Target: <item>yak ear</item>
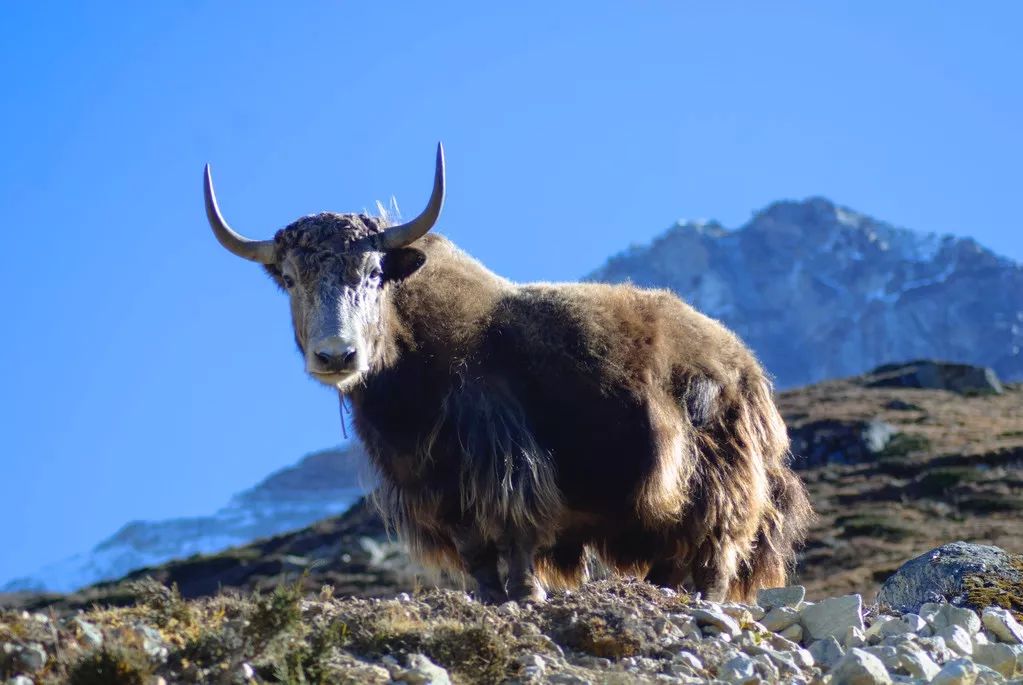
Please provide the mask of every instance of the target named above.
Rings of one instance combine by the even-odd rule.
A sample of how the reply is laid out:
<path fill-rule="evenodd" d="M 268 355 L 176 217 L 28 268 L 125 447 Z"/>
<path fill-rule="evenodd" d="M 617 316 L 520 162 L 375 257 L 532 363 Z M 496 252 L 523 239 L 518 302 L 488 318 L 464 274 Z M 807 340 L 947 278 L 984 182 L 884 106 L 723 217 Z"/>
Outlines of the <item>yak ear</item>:
<path fill-rule="evenodd" d="M 405 247 L 389 250 L 384 254 L 382 268 L 384 279 L 388 281 L 398 281 L 407 278 L 421 268 L 426 261 L 426 255 L 419 249 Z"/>

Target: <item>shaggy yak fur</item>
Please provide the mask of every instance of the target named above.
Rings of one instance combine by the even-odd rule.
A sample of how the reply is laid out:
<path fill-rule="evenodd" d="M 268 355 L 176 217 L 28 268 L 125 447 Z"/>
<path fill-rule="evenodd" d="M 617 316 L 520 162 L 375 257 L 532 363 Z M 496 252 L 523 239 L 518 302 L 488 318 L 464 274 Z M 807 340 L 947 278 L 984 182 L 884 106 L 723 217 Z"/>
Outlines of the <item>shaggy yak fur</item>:
<path fill-rule="evenodd" d="M 542 599 L 547 588 L 572 587 L 585 580 L 587 549 L 617 572 L 639 576 L 661 585 L 697 590 L 714 599 L 752 600 L 758 588 L 785 585 L 788 565 L 812 515 L 804 487 L 788 466 L 788 439 L 763 369 L 736 336 L 668 291 L 592 283 L 519 285 L 494 274 L 442 236 L 429 233 L 395 255 L 383 254 L 384 275 L 394 262 L 404 264 L 400 277 L 385 278 L 368 372 L 348 390 L 355 427 L 382 479 L 377 499 L 385 516 L 421 560 L 475 578 L 483 600 Z M 276 233 L 275 252 L 301 254 L 303 269 L 350 269 L 354 251 L 386 226 L 385 220 L 361 215 L 324 214 L 307 217 Z"/>

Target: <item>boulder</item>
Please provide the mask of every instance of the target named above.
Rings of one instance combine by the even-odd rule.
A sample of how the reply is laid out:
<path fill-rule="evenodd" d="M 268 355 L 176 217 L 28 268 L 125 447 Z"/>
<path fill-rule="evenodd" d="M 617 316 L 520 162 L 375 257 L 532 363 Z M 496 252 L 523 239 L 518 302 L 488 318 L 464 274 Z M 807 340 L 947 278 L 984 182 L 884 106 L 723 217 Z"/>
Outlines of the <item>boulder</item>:
<path fill-rule="evenodd" d="M 896 430 L 890 423 L 874 420 L 852 420 L 822 419 L 790 428 L 791 451 L 794 456 L 793 466 L 797 468 L 809 468 L 832 464 L 850 464 L 872 461 L 880 454 L 896 434 Z"/>
<path fill-rule="evenodd" d="M 865 385 L 869 387 L 897 387 L 945 390 L 961 394 L 1000 394 L 1004 391 L 1000 380 L 991 368 L 955 363 L 930 360 L 919 360 L 898 364 L 890 364 L 879 367 L 867 374 Z"/>
<path fill-rule="evenodd" d="M 924 604 L 945 602 L 980 612 L 991 606 L 1001 606 L 1019 616 L 1023 609 L 1023 555 L 1013 555 L 998 547 L 974 544 L 960 541 L 944 545 L 908 561 L 884 582 L 877 598 L 878 604 L 906 612 L 920 613 Z"/>

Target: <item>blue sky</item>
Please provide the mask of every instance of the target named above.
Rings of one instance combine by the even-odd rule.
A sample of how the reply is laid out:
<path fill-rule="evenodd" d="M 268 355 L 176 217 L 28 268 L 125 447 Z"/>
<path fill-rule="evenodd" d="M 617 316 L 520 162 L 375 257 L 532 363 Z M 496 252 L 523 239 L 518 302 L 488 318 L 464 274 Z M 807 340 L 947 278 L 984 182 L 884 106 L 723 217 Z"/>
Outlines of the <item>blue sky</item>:
<path fill-rule="evenodd" d="M 690 3 L 684 2 L 356 3 L 187 2 L 157 3 L 6 3 L 0 11 L 0 219 L 6 248 L 3 331 L 0 337 L 0 472 L 2 529 L 0 580 L 88 547 L 129 520 L 205 513 L 276 468 L 340 439 L 336 399 L 304 376 L 289 330 L 286 300 L 256 268 L 228 255 L 214 242 L 203 216 L 200 179 L 203 162 L 212 162 L 222 208 L 234 226 L 261 238 L 300 215 L 322 210 L 357 211 L 395 195 L 407 214 L 417 213 L 429 193 L 433 146 L 441 138 L 447 148 L 449 195 L 440 230 L 507 277 L 523 280 L 578 278 L 627 245 L 648 240 L 679 218 L 715 218 L 735 227 L 771 200 L 819 195 L 909 228 L 969 235 L 1009 257 L 1023 259 L 1018 210 L 1023 149 L 1023 44 L 1017 39 L 1023 8 L 1019 3 Z"/>

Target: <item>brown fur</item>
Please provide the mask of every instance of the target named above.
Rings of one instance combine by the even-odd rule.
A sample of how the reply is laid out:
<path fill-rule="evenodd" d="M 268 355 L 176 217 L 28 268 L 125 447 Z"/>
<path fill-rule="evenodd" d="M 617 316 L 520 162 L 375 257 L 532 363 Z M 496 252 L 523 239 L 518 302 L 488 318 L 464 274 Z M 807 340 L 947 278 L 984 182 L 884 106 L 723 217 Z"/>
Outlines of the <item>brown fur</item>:
<path fill-rule="evenodd" d="M 802 484 L 788 467 L 787 435 L 762 368 L 735 335 L 665 291 L 597 284 L 514 284 L 493 274 L 441 236 L 430 234 L 409 246 L 426 256 L 421 269 L 384 286 L 369 373 L 350 390 L 355 425 L 383 479 L 378 499 L 384 513 L 418 556 L 435 565 L 473 575 L 490 600 L 504 595 L 497 564 L 507 567 L 508 593 L 515 597 L 539 597 L 545 587 L 571 587 L 586 578 L 586 549 L 619 572 L 645 576 L 657 583 L 700 590 L 715 598 L 751 599 L 759 587 L 781 585 L 812 514 Z M 321 215 L 300 220 L 275 237 L 281 253 L 301 252 L 308 269 L 346 259 L 359 240 L 383 227 L 368 217 Z"/>

